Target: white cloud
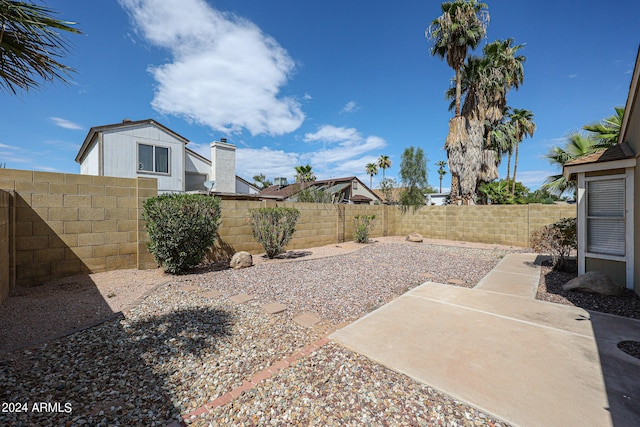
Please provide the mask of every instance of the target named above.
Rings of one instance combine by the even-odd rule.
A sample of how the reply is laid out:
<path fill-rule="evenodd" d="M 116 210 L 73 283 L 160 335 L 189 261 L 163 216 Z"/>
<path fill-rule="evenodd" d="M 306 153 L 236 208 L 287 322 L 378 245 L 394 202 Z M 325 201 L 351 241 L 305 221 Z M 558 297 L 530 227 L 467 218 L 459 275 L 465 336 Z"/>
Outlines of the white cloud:
<path fill-rule="evenodd" d="M 577 74 L 570 74 L 568 77 L 571 79 L 575 78 L 576 76 L 577 78 Z"/>
<path fill-rule="evenodd" d="M 175 115 L 225 133 L 241 132 L 244 128 L 253 135 L 261 134 L 280 135 L 294 131 L 301 125 L 305 117 L 298 102 L 292 97 L 280 96 L 280 90 L 288 81 L 295 69 L 295 62 L 276 40 L 265 34 L 253 23 L 234 14 L 218 11 L 202 0 L 118 0 L 131 16 L 140 34 L 151 44 L 169 50 L 172 58 L 170 62 L 148 68 L 156 82 L 156 90 L 152 105 L 159 113 Z"/>
<path fill-rule="evenodd" d="M 56 126 L 67 129 L 74 130 L 80 130 L 84 128 L 80 125 L 71 121 L 62 118 L 56 117 L 50 117 L 50 118 L 54 123 Z"/>
<path fill-rule="evenodd" d="M 558 173 L 548 170 L 519 171 L 518 169 L 516 180 L 522 182 L 522 184 L 531 189 L 534 190 L 544 183 L 546 178 L 549 176 L 557 174 Z"/>
<path fill-rule="evenodd" d="M 259 149 L 247 148 L 237 148 L 236 153 L 236 173 L 248 180 L 256 174 L 264 173 L 269 179 L 281 176 L 292 180 L 295 174 L 294 170 L 295 166 L 310 164 L 318 179 L 325 179 L 356 175 L 364 182 L 369 183 L 368 177 L 364 170 L 365 164 L 376 161 L 379 150 L 387 145 L 383 139 L 374 135 L 364 136 L 354 128 L 345 128 L 326 125 L 320 128 L 314 133 L 306 133 L 303 139 L 311 145 L 311 150 L 306 152 L 290 152 L 264 147 Z M 315 150 L 313 144 L 320 144 Z M 375 150 L 375 154 L 370 153 Z"/>
<path fill-rule="evenodd" d="M 356 102 L 352 101 L 351 101 L 347 103 L 340 112 L 341 114 L 344 113 L 351 113 L 356 111 L 360 108 L 359 107 Z"/>

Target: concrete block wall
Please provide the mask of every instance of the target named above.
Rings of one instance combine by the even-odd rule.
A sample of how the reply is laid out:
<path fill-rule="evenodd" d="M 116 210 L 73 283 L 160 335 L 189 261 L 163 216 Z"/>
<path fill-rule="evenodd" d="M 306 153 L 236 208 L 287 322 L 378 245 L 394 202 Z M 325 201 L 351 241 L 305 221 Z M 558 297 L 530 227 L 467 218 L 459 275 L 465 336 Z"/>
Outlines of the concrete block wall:
<path fill-rule="evenodd" d="M 51 279 L 80 273 L 97 272 L 126 268 L 155 268 L 155 263 L 146 248 L 146 235 L 141 217 L 143 201 L 147 198 L 157 195 L 157 183 L 156 179 L 142 178 L 133 179 L 6 169 L 0 169 L 0 188 L 12 193 L 10 204 L 15 219 L 11 233 L 15 243 L 9 260 L 16 286 L 30 286 L 39 284 Z"/>
<path fill-rule="evenodd" d="M 0 190 L 0 304 L 7 298 L 10 288 L 10 266 L 9 262 L 10 252 L 9 254 L 10 246 L 9 232 L 10 224 L 10 195 L 8 192 Z"/>
<path fill-rule="evenodd" d="M 403 234 L 408 234 L 414 231 L 418 232 L 426 238 L 445 239 L 473 242 L 500 244 L 525 247 L 529 247 L 531 233 L 544 225 L 550 224 L 564 217 L 576 217 L 576 205 L 553 205 L 531 204 L 529 205 L 449 206 L 432 206 L 424 207 L 416 212 L 410 211 L 400 215 L 399 224 Z"/>
<path fill-rule="evenodd" d="M 308 203 L 289 203 L 234 201 L 222 201 L 222 224 L 220 230 L 220 235 L 227 249 L 228 257 L 236 251 L 245 250 L 253 254 L 262 253 L 263 249 L 252 236 L 251 227 L 247 219 L 250 208 L 269 206 L 296 207 L 301 213 L 293 238 L 286 249 L 302 249 L 354 240 L 354 216 L 359 215 L 376 215 L 375 224 L 371 237 L 406 235 L 412 232 L 418 232 L 426 238 L 454 240 L 528 247 L 530 243 L 530 235 L 536 229 L 565 217 L 576 217 L 576 205 L 502 205 L 480 206 L 426 206 L 416 211 L 409 210 L 403 213 L 397 206 L 371 205 L 327 205 Z"/>

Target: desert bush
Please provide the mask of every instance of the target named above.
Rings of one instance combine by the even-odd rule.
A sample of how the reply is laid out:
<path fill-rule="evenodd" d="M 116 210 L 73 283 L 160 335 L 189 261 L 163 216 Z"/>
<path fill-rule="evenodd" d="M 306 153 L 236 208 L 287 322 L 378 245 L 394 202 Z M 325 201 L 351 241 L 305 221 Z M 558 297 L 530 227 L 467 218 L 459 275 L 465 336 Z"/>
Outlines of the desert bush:
<path fill-rule="evenodd" d="M 534 250 L 539 253 L 551 254 L 554 269 L 559 270 L 563 270 L 567 268 L 567 260 L 573 250 L 577 249 L 576 218 L 563 218 L 553 224 L 548 225 L 534 231 L 531 236 L 531 243 Z"/>
<path fill-rule="evenodd" d="M 143 217 L 146 222 L 145 226 L 150 240 L 148 247 L 158 263 L 169 273 L 176 274 L 185 272 L 188 268 L 198 265 L 203 259 L 208 250 L 215 243 L 221 212 L 219 199 L 214 197 L 192 194 L 171 194 L 149 198 L 144 203 Z"/>
<path fill-rule="evenodd" d="M 295 226 L 300 215 L 300 212 L 296 208 L 274 207 L 250 209 L 249 220 L 252 226 L 252 232 L 253 236 L 263 247 L 268 258 L 272 259 L 277 255 L 283 253 L 284 249 L 291 239 L 295 231 Z"/>
<path fill-rule="evenodd" d="M 358 243 L 369 243 L 369 238 L 370 232 L 373 230 L 374 226 L 375 215 L 355 215 L 354 218 L 354 240 Z"/>

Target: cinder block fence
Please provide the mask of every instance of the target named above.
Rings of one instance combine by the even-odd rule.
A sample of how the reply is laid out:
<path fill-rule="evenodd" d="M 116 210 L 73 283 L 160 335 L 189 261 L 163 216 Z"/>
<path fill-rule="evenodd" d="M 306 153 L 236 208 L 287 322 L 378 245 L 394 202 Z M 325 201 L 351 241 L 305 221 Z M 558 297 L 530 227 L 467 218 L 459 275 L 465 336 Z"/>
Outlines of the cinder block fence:
<path fill-rule="evenodd" d="M 31 286 L 43 283 L 53 278 L 77 274 L 129 268 L 146 269 L 157 267 L 146 246 L 148 240 L 142 217 L 144 200 L 157 194 L 157 180 L 152 178 L 132 179 L 5 169 L 0 169 L 0 304 L 13 286 Z M 312 204 L 265 201 L 223 200 L 221 225 L 214 255 L 220 258 L 229 256 L 236 251 L 245 250 L 256 254 L 264 251 L 253 237 L 248 219 L 249 209 L 267 206 L 283 206 L 294 207 L 301 211 L 295 234 L 287 249 L 301 249 L 353 240 L 355 215 L 376 215 L 372 237 L 403 235 L 416 231 L 428 238 L 447 239 L 528 247 L 531 231 L 564 217 L 576 217 L 575 205 L 459 206 L 433 206 L 403 213 L 395 206 Z"/>

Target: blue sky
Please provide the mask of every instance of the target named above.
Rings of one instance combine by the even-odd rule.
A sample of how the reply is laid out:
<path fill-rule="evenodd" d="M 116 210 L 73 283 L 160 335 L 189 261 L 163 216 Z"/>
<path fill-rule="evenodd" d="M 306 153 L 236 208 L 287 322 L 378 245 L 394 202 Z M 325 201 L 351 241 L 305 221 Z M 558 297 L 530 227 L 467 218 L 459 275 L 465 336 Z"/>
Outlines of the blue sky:
<path fill-rule="evenodd" d="M 139 0 L 102 1 L 68 0 L 46 2 L 61 18 L 77 22 L 84 35 L 69 35 L 70 53 L 64 62 L 77 70 L 69 85 L 56 84 L 15 96 L 3 92 L 0 120 L 0 162 L 9 168 L 80 173 L 75 157 L 90 127 L 151 117 L 192 141 L 189 147 L 209 157 L 209 143 L 222 137 L 237 145 L 237 173 L 246 179 L 263 172 L 270 180 L 277 176 L 293 177 L 295 165 L 311 164 L 319 179 L 356 175 L 369 184 L 364 167 L 384 153 L 393 161 L 385 176 L 397 178 L 402 151 L 409 146 L 422 147 L 428 157 L 429 183 L 438 186 L 435 161 L 447 159 L 443 146 L 451 115 L 444 94 L 454 73 L 444 61 L 430 55 L 424 30 L 440 13 L 440 2 L 419 0 L 381 1 Z M 640 2 L 628 0 L 609 5 L 600 1 L 564 2 L 553 1 L 519 2 L 496 0 L 488 2 L 491 19 L 486 42 L 512 37 L 517 44 L 527 43 L 521 52 L 527 57 L 524 86 L 508 96 L 508 105 L 533 111 L 537 125 L 535 135 L 521 144 L 518 179 L 533 190 L 555 171 L 543 157 L 551 146 L 562 144 L 568 133 L 614 113 L 614 107 L 625 104 L 640 38 L 637 27 Z M 503 178 L 506 172 L 506 160 L 499 169 Z M 381 173 L 374 177 L 374 188 L 382 178 Z M 448 188 L 450 176 L 446 175 L 443 187 Z"/>

